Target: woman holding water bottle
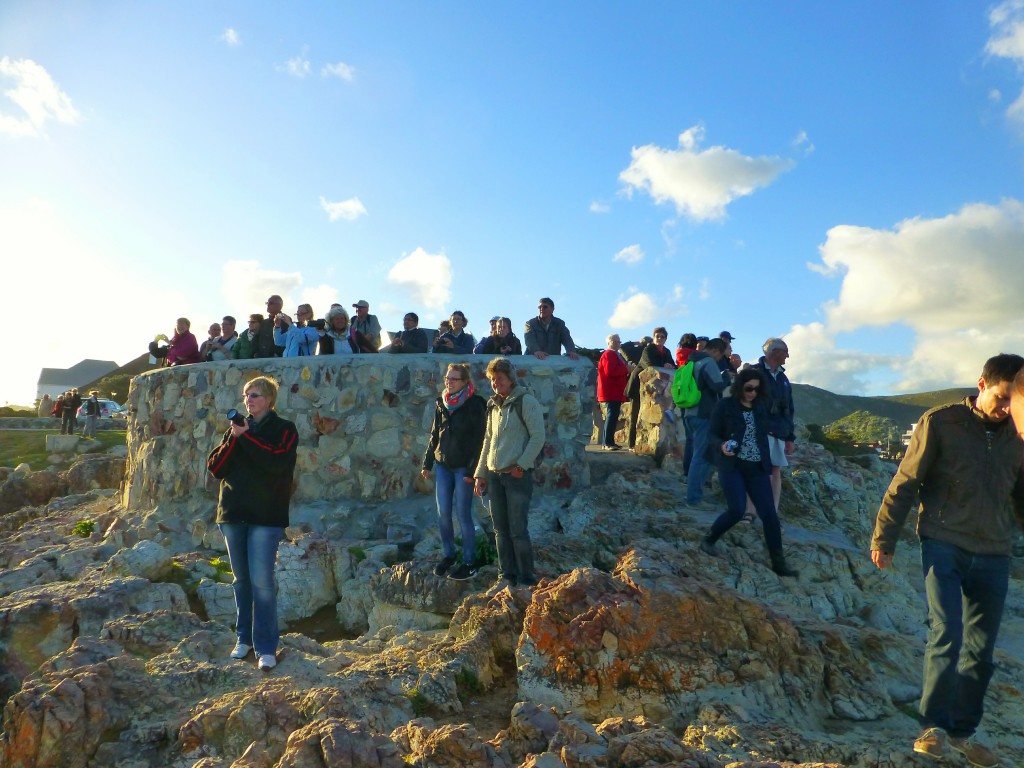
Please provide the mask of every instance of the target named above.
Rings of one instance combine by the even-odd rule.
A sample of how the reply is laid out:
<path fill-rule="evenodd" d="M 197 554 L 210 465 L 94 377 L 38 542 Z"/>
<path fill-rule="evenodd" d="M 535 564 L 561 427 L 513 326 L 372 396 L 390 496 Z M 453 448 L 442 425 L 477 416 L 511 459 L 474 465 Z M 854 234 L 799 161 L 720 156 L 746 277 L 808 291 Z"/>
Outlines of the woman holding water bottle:
<path fill-rule="evenodd" d="M 773 571 L 780 576 L 796 576 L 797 572 L 787 566 L 782 547 L 781 530 L 772 494 L 770 479 L 772 467 L 767 437 L 765 396 L 767 386 L 761 370 L 751 368 L 740 371 L 733 380 L 730 397 L 724 398 L 717 403 L 711 415 L 708 438 L 708 451 L 714 453 L 717 460 L 720 482 L 728 507 L 714 522 L 709 532 L 700 543 L 700 549 L 707 554 L 715 555 L 715 542 L 744 517 L 747 497 L 751 499 L 762 523 Z"/>

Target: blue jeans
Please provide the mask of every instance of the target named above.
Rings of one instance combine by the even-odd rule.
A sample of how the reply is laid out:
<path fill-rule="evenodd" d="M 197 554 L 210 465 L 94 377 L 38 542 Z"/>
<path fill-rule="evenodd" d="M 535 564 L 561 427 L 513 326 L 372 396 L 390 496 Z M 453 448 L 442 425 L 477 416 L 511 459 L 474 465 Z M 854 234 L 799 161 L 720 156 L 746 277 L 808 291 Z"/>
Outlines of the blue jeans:
<path fill-rule="evenodd" d="M 276 654 L 279 636 L 277 619 L 275 565 L 278 546 L 284 535 L 284 528 L 238 523 L 221 523 L 219 527 L 225 539 L 230 563 L 234 578 L 232 583 L 236 606 L 236 634 L 238 642 L 254 647 L 257 655 Z"/>
<path fill-rule="evenodd" d="M 922 538 L 921 549 L 928 609 L 929 628 L 924 660 L 923 687 L 919 710 L 926 727 L 938 726 L 952 736 L 961 738 L 973 735 L 982 718 L 985 693 L 994 670 L 993 654 L 1008 589 L 1009 557 L 973 554 L 954 545 L 933 539 Z"/>
<path fill-rule="evenodd" d="M 533 489 L 533 471 L 528 469 L 520 479 L 508 474 L 488 473 L 488 488 L 489 508 L 494 528 L 500 578 L 523 581 L 535 578 L 532 545 L 528 530 L 528 511 Z"/>
<path fill-rule="evenodd" d="M 608 446 L 615 446 L 615 433 L 621 410 L 622 403 L 618 401 L 609 401 L 602 404 L 605 406 L 605 420 L 603 432 L 603 445 Z"/>
<path fill-rule="evenodd" d="M 694 438 L 692 428 L 689 423 L 684 414 L 683 423 L 684 428 L 685 444 L 683 458 L 683 473 L 684 477 L 688 477 L 692 463 L 693 453 L 693 442 Z"/>
<path fill-rule="evenodd" d="M 445 557 L 454 557 L 456 552 L 452 517 L 453 499 L 462 539 L 462 561 L 468 565 L 473 565 L 475 556 L 475 533 L 472 514 L 473 484 L 462 481 L 470 470 L 466 468 L 449 469 L 439 464 L 435 464 L 436 482 L 435 487 L 439 529 L 443 553 Z"/>
<path fill-rule="evenodd" d="M 765 539 L 769 551 L 779 551 L 782 547 L 780 526 L 774 503 L 769 474 L 759 462 L 742 461 L 737 459 L 732 466 L 723 465 L 719 470 L 719 478 L 728 509 L 718 517 L 713 524 L 709 535 L 710 541 L 716 541 L 743 518 L 746 508 L 746 500 L 749 495 L 761 520 Z"/>
<path fill-rule="evenodd" d="M 685 415 L 685 422 L 693 436 L 693 453 L 689 471 L 686 499 L 687 504 L 692 505 L 699 504 L 703 499 L 704 485 L 713 467 L 706 457 L 710 420 L 698 416 Z"/>

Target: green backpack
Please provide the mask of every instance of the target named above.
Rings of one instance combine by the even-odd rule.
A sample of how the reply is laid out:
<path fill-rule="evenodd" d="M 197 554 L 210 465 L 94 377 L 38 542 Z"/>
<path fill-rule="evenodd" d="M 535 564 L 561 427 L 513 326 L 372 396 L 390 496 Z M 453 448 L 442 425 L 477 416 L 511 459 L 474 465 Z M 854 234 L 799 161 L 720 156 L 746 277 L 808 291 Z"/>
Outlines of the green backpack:
<path fill-rule="evenodd" d="M 672 398 L 676 406 L 685 409 L 694 407 L 700 402 L 701 394 L 694 376 L 694 363 L 689 361 L 684 365 L 676 370 L 671 389 Z"/>

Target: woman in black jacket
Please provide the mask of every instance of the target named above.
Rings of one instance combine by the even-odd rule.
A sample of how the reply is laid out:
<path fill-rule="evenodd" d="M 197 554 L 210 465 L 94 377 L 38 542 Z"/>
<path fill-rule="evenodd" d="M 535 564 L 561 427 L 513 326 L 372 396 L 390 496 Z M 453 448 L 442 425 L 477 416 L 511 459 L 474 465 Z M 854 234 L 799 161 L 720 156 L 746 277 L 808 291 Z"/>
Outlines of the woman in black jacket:
<path fill-rule="evenodd" d="M 422 464 L 421 476 L 427 478 L 436 463 L 436 499 L 443 558 L 434 568 L 434 574 L 461 581 L 475 575 L 475 532 L 472 513 L 473 475 L 483 443 L 486 424 L 486 402 L 475 393 L 468 364 L 452 363 L 448 367 L 445 377 L 445 388 L 436 400 L 433 423 Z M 452 570 L 456 558 L 456 551 L 452 516 L 453 496 L 462 539 L 462 564 Z"/>
<path fill-rule="evenodd" d="M 713 453 L 718 465 L 720 482 L 727 504 L 727 510 L 718 517 L 700 544 L 700 550 L 713 556 L 717 540 L 743 518 L 748 495 L 761 519 L 773 570 L 780 576 L 796 576 L 797 572 L 788 567 L 782 549 L 781 530 L 772 494 L 770 476 L 772 467 L 767 437 L 765 396 L 767 385 L 763 375 L 758 369 L 750 368 L 739 372 L 732 383 L 731 397 L 721 399 L 712 411 L 708 437 L 708 454 Z"/>
<path fill-rule="evenodd" d="M 632 371 L 626 387 L 626 394 L 631 404 L 629 426 L 627 436 L 628 448 L 635 450 L 637 428 L 640 406 L 640 394 L 641 390 L 640 373 L 644 370 L 651 367 L 676 368 L 672 351 L 664 347 L 668 337 L 667 330 L 663 327 L 656 327 L 653 331 L 653 342 L 644 346 L 639 363 Z"/>
<path fill-rule="evenodd" d="M 246 382 L 243 391 L 249 419 L 233 419 L 219 446 L 211 452 L 207 464 L 208 471 L 221 481 L 216 520 L 224 536 L 234 580 L 232 584 L 236 603 L 236 645 L 229 656 L 242 660 L 254 648 L 260 670 L 275 667 L 279 632 L 277 619 L 275 565 L 278 546 L 289 523 L 289 508 L 298 437 L 295 424 L 282 418 L 274 411 L 278 390 L 277 381 L 261 376 Z"/>

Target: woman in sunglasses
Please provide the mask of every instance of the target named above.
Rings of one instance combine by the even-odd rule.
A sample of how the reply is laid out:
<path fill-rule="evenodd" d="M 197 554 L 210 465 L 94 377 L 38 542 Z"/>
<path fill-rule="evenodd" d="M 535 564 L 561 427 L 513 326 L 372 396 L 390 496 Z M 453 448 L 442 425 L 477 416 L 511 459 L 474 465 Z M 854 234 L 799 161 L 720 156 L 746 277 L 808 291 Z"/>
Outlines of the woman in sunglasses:
<path fill-rule="evenodd" d="M 773 571 L 780 576 L 797 576 L 797 571 L 788 568 L 782 548 L 781 530 L 773 498 L 770 480 L 772 466 L 767 437 L 766 383 L 760 370 L 749 368 L 739 372 L 732 383 L 731 396 L 718 402 L 711 415 L 708 438 L 708 451 L 717 460 L 720 482 L 728 508 L 714 522 L 709 532 L 700 543 L 700 549 L 707 554 L 715 555 L 715 543 L 744 517 L 748 495 L 761 519 Z"/>

